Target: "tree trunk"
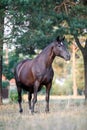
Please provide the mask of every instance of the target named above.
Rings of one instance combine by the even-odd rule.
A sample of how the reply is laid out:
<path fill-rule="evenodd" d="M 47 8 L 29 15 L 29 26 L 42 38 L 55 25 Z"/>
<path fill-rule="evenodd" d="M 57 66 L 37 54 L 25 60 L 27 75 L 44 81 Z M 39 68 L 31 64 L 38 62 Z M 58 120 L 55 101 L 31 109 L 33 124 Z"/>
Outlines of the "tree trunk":
<path fill-rule="evenodd" d="M 2 56 L 0 56 L 0 106 L 2 103 Z"/>
<path fill-rule="evenodd" d="M 84 92 L 85 96 L 85 102 L 87 105 L 87 55 L 84 55 L 83 53 L 84 65 L 84 71 L 85 83 L 85 88 Z"/>
<path fill-rule="evenodd" d="M 84 74 L 85 84 L 85 88 L 84 92 L 85 96 L 85 104 L 87 104 L 87 40 L 86 38 L 85 45 L 86 46 L 82 47 L 80 42 L 78 38 L 74 35 L 75 40 L 79 48 L 80 49 L 83 56 L 84 64 Z"/>
<path fill-rule="evenodd" d="M 72 67 L 73 71 L 72 74 L 73 72 L 73 95 L 76 96 L 77 96 L 77 91 L 76 78 L 76 68 L 75 55 L 76 49 L 75 51 L 75 47 L 74 44 L 72 50 L 73 48 L 73 69 Z"/>
<path fill-rule="evenodd" d="M 0 9 L 0 104 L 2 104 L 2 65 L 3 51 L 3 43 L 4 29 L 4 9 Z"/>
<path fill-rule="evenodd" d="M 87 0 L 82 0 L 83 4 L 83 5 L 87 6 Z"/>

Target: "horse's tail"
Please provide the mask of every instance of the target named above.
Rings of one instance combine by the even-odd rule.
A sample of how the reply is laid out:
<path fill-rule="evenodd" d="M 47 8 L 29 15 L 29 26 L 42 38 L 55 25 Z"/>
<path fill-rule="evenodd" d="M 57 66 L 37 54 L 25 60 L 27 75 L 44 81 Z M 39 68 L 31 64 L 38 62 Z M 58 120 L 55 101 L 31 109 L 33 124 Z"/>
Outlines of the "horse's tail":
<path fill-rule="evenodd" d="M 16 82 L 19 81 L 19 70 L 20 64 L 17 64 L 14 69 L 14 74 Z"/>

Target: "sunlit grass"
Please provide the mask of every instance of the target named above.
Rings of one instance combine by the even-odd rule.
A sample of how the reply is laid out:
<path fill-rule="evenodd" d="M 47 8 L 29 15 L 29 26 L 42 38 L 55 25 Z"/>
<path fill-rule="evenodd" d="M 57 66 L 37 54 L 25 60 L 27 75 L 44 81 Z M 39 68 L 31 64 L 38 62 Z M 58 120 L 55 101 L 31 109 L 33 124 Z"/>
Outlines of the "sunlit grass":
<path fill-rule="evenodd" d="M 87 107 L 85 106 L 84 105 L 84 99 L 74 99 L 70 98 L 70 100 L 68 99 L 64 100 L 66 99 L 56 98 L 54 97 L 50 99 L 50 111 L 47 115 L 45 112 L 45 104 L 44 97 L 40 98 L 38 98 L 38 101 L 35 107 L 35 111 L 37 112 L 33 115 L 31 113 L 28 109 L 28 104 L 27 102 L 22 104 L 24 112 L 21 114 L 18 112 L 18 104 L 12 103 L 14 104 L 10 104 L 2 105 L 0 108 L 0 130 L 87 130 Z"/>

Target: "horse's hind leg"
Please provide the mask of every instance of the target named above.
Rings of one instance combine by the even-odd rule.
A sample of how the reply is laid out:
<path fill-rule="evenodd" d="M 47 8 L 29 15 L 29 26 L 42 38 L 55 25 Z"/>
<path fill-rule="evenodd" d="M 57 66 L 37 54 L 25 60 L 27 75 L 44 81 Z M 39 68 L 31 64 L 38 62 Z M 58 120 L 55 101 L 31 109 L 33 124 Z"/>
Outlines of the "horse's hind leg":
<path fill-rule="evenodd" d="M 31 109 L 31 105 L 32 93 L 30 92 L 28 92 L 28 99 L 29 105 L 29 109 Z"/>
<path fill-rule="evenodd" d="M 21 106 L 22 98 L 21 94 L 22 90 L 21 87 L 17 86 L 18 96 L 18 101 L 20 110 L 19 111 L 21 114 L 23 112 L 22 105 Z"/>

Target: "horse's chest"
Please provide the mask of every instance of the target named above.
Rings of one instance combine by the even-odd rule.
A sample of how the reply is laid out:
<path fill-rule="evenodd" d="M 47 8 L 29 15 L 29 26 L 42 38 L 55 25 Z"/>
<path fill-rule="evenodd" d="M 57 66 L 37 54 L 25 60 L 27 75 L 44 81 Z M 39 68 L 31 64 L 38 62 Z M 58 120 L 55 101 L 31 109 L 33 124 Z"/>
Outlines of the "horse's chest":
<path fill-rule="evenodd" d="M 51 69 L 47 70 L 46 71 L 43 75 L 42 77 L 42 81 L 40 81 L 44 84 L 51 82 L 53 78 L 53 70 Z"/>

